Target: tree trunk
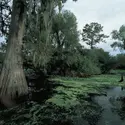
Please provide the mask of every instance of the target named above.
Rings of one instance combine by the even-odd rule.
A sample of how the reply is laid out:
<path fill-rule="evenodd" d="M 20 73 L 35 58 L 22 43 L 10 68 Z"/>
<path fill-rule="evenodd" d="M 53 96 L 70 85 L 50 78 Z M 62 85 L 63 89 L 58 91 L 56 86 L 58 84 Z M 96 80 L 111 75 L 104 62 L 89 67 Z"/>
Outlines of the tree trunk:
<path fill-rule="evenodd" d="M 124 51 L 125 49 L 125 38 L 123 41 Z"/>
<path fill-rule="evenodd" d="M 26 80 L 23 69 L 23 63 L 21 54 L 22 46 L 22 41 L 24 30 L 24 22 L 25 10 L 25 6 L 26 0 L 13 0 L 13 5 L 11 21 L 9 36 L 8 40 L 7 51 L 5 56 L 5 60 L 4 61 L 2 70 L 0 80 L 0 96 L 1 100 L 5 100 L 3 99 L 5 98 L 9 100 L 9 98 L 13 98 L 18 95 L 26 94 L 28 91 L 28 87 L 26 81 Z M 9 104 L 4 104 L 6 105 L 9 107 Z M 4 103 L 4 101 L 2 102 Z"/>
<path fill-rule="evenodd" d="M 93 46 L 93 41 L 91 41 L 90 46 L 91 49 L 95 48 Z"/>

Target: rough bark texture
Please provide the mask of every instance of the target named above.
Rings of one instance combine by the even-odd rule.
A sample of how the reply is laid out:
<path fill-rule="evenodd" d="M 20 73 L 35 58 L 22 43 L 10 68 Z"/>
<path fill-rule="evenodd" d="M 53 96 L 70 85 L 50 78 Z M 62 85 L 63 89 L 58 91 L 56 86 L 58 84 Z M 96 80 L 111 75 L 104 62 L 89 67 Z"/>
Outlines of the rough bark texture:
<path fill-rule="evenodd" d="M 24 73 L 23 68 L 22 56 L 21 55 L 23 33 L 24 33 L 24 22 L 25 8 L 25 4 L 26 0 L 13 0 L 13 7 L 11 21 L 10 31 L 9 36 L 7 50 L 3 66 L 0 79 L 0 96 L 2 99 L 3 100 L 9 98 L 7 97 L 12 98 L 18 95 L 26 94 L 28 91 L 28 89 Z"/>

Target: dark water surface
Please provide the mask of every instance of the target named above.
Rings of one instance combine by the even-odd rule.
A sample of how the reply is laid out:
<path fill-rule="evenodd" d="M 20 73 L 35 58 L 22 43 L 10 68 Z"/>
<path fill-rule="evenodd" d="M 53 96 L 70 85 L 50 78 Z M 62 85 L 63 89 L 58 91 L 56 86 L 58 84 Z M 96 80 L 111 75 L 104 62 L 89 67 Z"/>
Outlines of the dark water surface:
<path fill-rule="evenodd" d="M 94 97 L 94 102 L 98 103 L 103 109 L 103 111 L 97 125 L 125 125 L 125 89 L 121 87 L 113 87 L 107 90 L 107 96 L 98 96 Z"/>
<path fill-rule="evenodd" d="M 43 121 L 46 123 L 44 125 L 125 125 L 125 89 L 121 87 L 112 87 L 106 90 L 107 93 L 105 97 L 104 95 L 98 96 L 92 95 L 92 99 L 91 100 L 86 100 L 86 102 L 89 102 L 90 101 L 90 103 L 87 103 L 88 108 L 83 105 L 82 104 L 85 103 L 85 102 L 84 98 L 82 103 L 82 97 L 81 100 L 81 104 L 74 108 L 75 109 L 68 111 L 70 110 L 59 109 L 60 108 L 48 106 L 46 110 L 45 110 L 40 109 L 39 114 L 41 113 L 43 116 L 43 113 L 45 114 L 48 119 L 48 120 Z M 48 84 L 42 84 L 42 90 L 39 92 L 33 92 L 32 95 L 32 100 L 41 103 L 39 104 L 44 103 L 45 100 L 49 98 L 55 93 L 56 93 L 53 89 L 58 86 L 62 86 L 60 84 L 52 83 L 54 84 L 48 82 Z M 9 119 L 7 122 L 6 119 L 8 119 L 8 115 L 10 118 L 10 114 L 9 113 L 11 113 L 14 114 L 18 111 L 16 110 L 12 111 L 11 110 L 8 114 L 3 112 L 4 116 L 0 115 L 0 124 L 1 125 L 10 125 L 9 122 Z M 20 114 L 15 115 L 15 118 L 19 119 L 24 118 L 23 115 L 21 115 L 26 113 L 25 112 L 23 113 L 24 109 L 27 109 L 26 111 L 27 113 L 30 108 L 28 110 L 27 108 L 31 105 L 29 105 L 25 107 L 21 109 L 23 110 L 19 112 L 22 113 L 23 114 Z M 12 123 L 17 123 L 17 120 L 13 121 L 14 120 L 11 120 L 12 124 L 11 125 L 15 125 Z M 68 118 L 72 120 L 69 120 L 67 121 L 68 116 L 70 116 L 70 115 L 72 116 Z M 40 105 L 36 105 L 39 106 L 38 109 L 42 107 Z M 41 95 L 45 95 L 43 96 L 41 101 Z M 50 121 L 52 120 L 55 122 L 54 123 Z M 37 124 L 39 125 L 43 125 L 44 124 Z M 39 115 L 40 119 L 44 116 L 40 117 Z M 54 121 L 53 119 L 58 119 Z M 1 120 L 1 117 L 2 118 L 4 119 Z M 44 113 L 44 111 L 45 111 L 47 112 Z M 102 107 L 103 110 L 101 110 Z M 29 120 L 31 120 L 30 117 Z M 87 111 L 86 113 L 84 112 Z M 59 121 L 57 120 L 60 119 Z M 73 124 L 72 122 L 73 120 Z"/>

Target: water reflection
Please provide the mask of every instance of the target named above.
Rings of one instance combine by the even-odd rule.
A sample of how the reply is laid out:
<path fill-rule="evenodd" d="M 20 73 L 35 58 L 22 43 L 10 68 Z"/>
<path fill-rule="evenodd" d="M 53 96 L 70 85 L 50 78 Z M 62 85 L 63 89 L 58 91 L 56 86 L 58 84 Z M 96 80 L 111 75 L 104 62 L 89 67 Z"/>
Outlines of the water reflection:
<path fill-rule="evenodd" d="M 125 90 L 125 87 L 121 87 L 121 90 Z"/>
<path fill-rule="evenodd" d="M 116 108 L 116 112 L 117 112 L 121 119 L 121 120 L 125 120 L 125 97 L 121 97 L 120 99 L 119 97 L 120 104 L 119 108 Z"/>
<path fill-rule="evenodd" d="M 98 125 L 125 125 L 125 88 L 121 87 L 112 87 L 114 88 L 109 88 L 111 89 L 107 90 L 107 96 L 97 96 L 94 98 L 95 102 L 99 104 L 104 109 L 102 113 L 102 115 L 98 123 Z"/>

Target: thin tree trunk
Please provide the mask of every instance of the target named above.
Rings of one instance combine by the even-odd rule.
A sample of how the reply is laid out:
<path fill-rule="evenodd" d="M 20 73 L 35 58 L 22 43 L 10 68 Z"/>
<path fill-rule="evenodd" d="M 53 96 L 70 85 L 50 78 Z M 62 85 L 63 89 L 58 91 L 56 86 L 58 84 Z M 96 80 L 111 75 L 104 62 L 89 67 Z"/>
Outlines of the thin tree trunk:
<path fill-rule="evenodd" d="M 92 50 L 93 48 L 93 41 L 91 41 L 90 46 Z"/>
<path fill-rule="evenodd" d="M 28 92 L 28 88 L 25 77 L 23 69 L 23 63 L 21 53 L 22 45 L 22 41 L 24 30 L 24 22 L 25 8 L 25 4 L 26 0 L 13 0 L 13 7 L 11 21 L 9 37 L 8 41 L 7 50 L 1 74 L 0 81 L 0 94 L 1 100 L 4 100 L 6 97 L 6 100 L 9 100 L 9 98 L 13 98 L 18 95 L 26 94 Z M 4 104 L 7 105 L 9 108 L 9 104 Z M 2 102 L 5 103 L 5 101 Z M 12 104 L 11 102 L 10 106 Z"/>
<path fill-rule="evenodd" d="M 125 38 L 123 41 L 124 48 L 125 50 Z"/>

